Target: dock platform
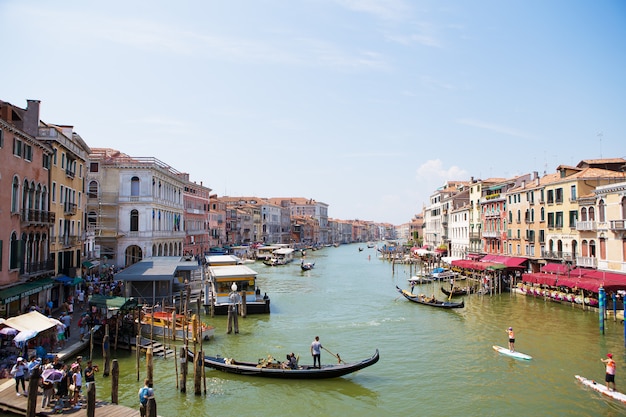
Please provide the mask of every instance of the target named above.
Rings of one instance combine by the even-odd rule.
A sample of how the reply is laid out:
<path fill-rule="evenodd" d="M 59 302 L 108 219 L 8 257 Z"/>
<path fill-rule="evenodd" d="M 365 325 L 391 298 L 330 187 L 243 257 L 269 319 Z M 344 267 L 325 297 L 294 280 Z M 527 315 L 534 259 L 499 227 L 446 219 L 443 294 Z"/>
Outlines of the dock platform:
<path fill-rule="evenodd" d="M 18 415 L 26 415 L 27 411 L 27 397 L 22 395 L 17 396 L 15 390 L 15 383 L 13 379 L 9 379 L 0 386 L 0 415 L 7 412 Z M 103 401 L 96 400 L 96 414 L 109 417 L 140 417 L 138 406 L 136 409 Z M 87 417 L 86 403 L 80 408 L 74 408 L 68 405 L 60 414 L 70 414 L 76 417 Z M 36 416 L 47 416 L 60 415 L 53 412 L 52 408 L 41 409 L 41 400 L 42 394 L 40 388 L 39 390 L 36 407 Z"/>

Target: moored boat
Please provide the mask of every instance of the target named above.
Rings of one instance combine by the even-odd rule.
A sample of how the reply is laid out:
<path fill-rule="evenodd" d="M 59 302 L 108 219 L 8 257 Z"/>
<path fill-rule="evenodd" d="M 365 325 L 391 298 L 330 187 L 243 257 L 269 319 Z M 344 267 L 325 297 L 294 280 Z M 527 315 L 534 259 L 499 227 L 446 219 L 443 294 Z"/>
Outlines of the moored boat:
<path fill-rule="evenodd" d="M 260 290 L 256 285 L 257 272 L 245 265 L 232 265 L 228 266 L 208 266 L 209 279 L 205 283 L 205 300 L 204 305 L 206 314 L 210 314 L 212 308 L 215 315 L 226 315 L 233 302 L 230 297 L 233 292 L 233 284 L 236 286 L 235 290 L 239 295 L 237 302 L 241 308 L 245 308 L 246 314 L 261 314 L 270 313 L 270 299 L 265 292 L 262 296 Z"/>
<path fill-rule="evenodd" d="M 274 361 L 272 357 L 254 362 L 243 362 L 232 358 L 228 358 L 205 356 L 204 363 L 206 367 L 218 370 L 224 372 L 248 376 L 289 379 L 320 379 L 340 377 L 357 371 L 375 364 L 379 359 L 379 352 L 377 348 L 375 354 L 366 359 L 356 362 L 346 363 L 342 360 L 335 364 L 325 364 L 318 368 L 311 365 L 298 365 L 296 369 L 290 369 L 282 367 L 280 363 Z M 190 358 L 193 358 L 193 354 L 190 350 L 188 354 Z"/>
<path fill-rule="evenodd" d="M 315 263 L 309 262 L 304 262 L 304 259 L 301 263 L 301 269 L 304 270 L 304 271 L 313 269 L 315 265 Z"/>
<path fill-rule="evenodd" d="M 460 308 L 464 308 L 464 301 L 458 302 L 443 301 L 437 300 L 434 296 L 428 297 L 422 294 L 417 295 L 405 290 L 403 290 L 396 286 L 397 290 L 408 300 L 416 303 L 445 309 Z"/>
<path fill-rule="evenodd" d="M 141 331 L 143 335 L 148 337 L 152 335 L 160 337 L 165 337 L 169 339 L 185 340 L 188 338 L 193 340 L 193 318 L 189 318 L 182 314 L 177 314 L 160 311 L 158 312 L 146 312 L 142 313 L 141 324 Z M 215 328 L 205 323 L 199 322 L 200 339 L 207 340 L 214 335 Z"/>
<path fill-rule="evenodd" d="M 448 296 L 462 296 L 471 294 L 475 292 L 475 288 L 471 287 L 453 287 L 451 291 L 445 288 L 446 287 L 441 287 L 441 292 Z"/>

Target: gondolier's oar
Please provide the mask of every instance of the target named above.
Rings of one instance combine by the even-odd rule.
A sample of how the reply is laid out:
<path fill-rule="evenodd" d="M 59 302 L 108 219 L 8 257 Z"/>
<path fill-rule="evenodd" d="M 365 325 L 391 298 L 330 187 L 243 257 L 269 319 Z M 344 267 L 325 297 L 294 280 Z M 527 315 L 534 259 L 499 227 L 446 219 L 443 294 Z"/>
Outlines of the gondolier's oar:
<path fill-rule="evenodd" d="M 338 359 L 339 363 L 344 363 L 345 365 L 345 362 L 340 358 L 339 354 L 335 354 L 330 351 L 324 347 L 322 345 L 322 349 L 323 349 Z"/>

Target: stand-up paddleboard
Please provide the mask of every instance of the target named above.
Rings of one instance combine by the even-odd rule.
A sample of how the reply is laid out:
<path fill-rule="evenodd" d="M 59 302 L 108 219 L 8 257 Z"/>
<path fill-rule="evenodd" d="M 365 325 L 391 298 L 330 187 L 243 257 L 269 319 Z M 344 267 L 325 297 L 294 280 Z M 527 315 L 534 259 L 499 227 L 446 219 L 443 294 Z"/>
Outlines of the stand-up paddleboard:
<path fill-rule="evenodd" d="M 626 394 L 616 391 L 609 390 L 607 386 L 597 382 L 575 374 L 575 378 L 582 383 L 582 384 L 611 398 L 626 404 Z"/>
<path fill-rule="evenodd" d="M 510 351 L 510 349 L 499 346 L 493 345 L 493 349 L 502 354 L 518 359 L 526 360 L 530 360 L 533 358 L 532 357 L 523 353 L 515 351 Z"/>

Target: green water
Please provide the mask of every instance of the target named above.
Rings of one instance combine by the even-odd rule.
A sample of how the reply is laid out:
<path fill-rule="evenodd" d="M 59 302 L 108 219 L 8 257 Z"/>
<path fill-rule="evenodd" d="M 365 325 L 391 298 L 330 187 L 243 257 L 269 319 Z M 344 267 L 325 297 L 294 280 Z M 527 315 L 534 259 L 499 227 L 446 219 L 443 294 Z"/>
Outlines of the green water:
<path fill-rule="evenodd" d="M 618 362 L 617 389 L 626 391 L 623 325 L 618 322 L 607 321 L 605 336 L 600 335 L 597 314 L 563 305 L 519 295 L 465 296 L 465 309 L 442 310 L 414 304 L 398 296 L 394 285 L 405 287 L 410 274 L 408 267 L 396 265 L 394 274 L 390 263 L 379 259 L 374 249 L 359 251 L 357 244 L 308 252 L 307 260 L 316 261 L 315 269 L 303 273 L 297 262 L 286 266 L 268 267 L 260 263 L 251 265 L 259 274 L 258 284 L 272 299 L 272 315 L 252 316 L 240 320 L 240 334 L 226 335 L 226 317 L 204 318 L 216 327 L 216 337 L 204 345 L 208 353 L 254 361 L 269 354 L 281 360 L 290 350 L 301 356 L 300 363 L 310 363 L 309 345 L 317 334 L 323 345 L 349 362 L 369 357 L 378 347 L 382 359 L 376 364 L 349 376 L 331 380 L 287 381 L 237 376 L 207 370 L 207 394 L 198 397 L 177 392 L 174 358 L 155 358 L 155 387 L 159 415 L 164 416 L 352 416 L 409 415 L 432 416 L 464 415 L 471 416 L 617 416 L 626 414 L 626 407 L 581 387 L 573 376 L 577 374 L 602 381 L 605 369 L 599 359 L 611 350 Z M 137 380 L 134 354 L 121 351 L 116 353 L 121 368 L 120 403 L 132 407 L 137 407 L 137 391 L 141 385 Z M 490 347 L 495 344 L 506 346 L 508 325 L 516 328 L 517 350 L 533 356 L 533 361 L 521 361 L 499 355 Z M 98 376 L 98 398 L 110 398 L 109 380 Z M 322 352 L 322 362 L 334 361 L 330 354 Z M 427 285 L 417 291 L 433 293 L 433 285 Z M 145 363 L 142 358 L 141 379 L 145 378 Z"/>

